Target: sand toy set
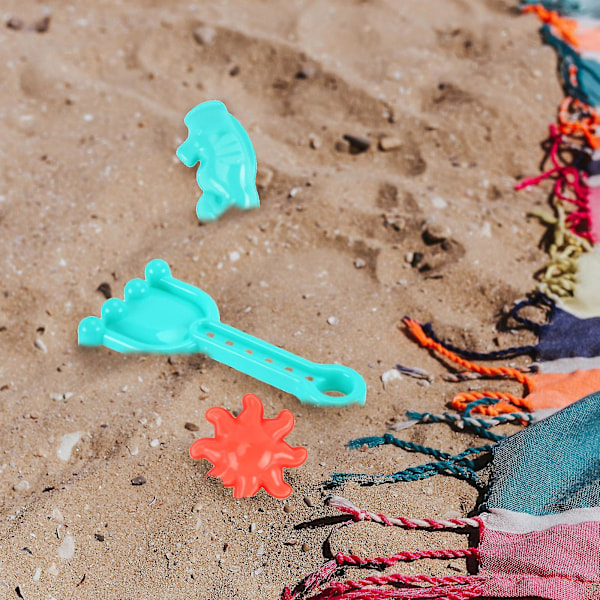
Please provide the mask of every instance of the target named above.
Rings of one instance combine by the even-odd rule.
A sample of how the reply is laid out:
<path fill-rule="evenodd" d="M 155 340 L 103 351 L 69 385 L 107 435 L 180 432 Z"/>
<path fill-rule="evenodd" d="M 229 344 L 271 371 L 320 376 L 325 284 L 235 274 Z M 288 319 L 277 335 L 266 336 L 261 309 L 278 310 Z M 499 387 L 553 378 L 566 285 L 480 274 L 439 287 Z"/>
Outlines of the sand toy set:
<path fill-rule="evenodd" d="M 104 346 L 122 353 L 202 354 L 292 395 L 304 402 L 320 406 L 342 406 L 353 403 L 364 404 L 366 399 L 366 383 L 357 372 L 342 365 L 316 364 L 247 334 L 221 322 L 217 304 L 207 293 L 187 283 L 173 278 L 168 264 L 156 258 L 146 266 L 145 279 L 132 279 L 125 285 L 124 300 L 111 298 L 102 305 L 101 316 L 82 319 L 78 329 L 79 346 Z M 292 488 L 282 480 L 282 468 L 299 466 L 306 458 L 305 448 L 290 448 L 282 439 L 293 427 L 293 416 L 288 410 L 272 420 L 263 421 L 261 400 L 251 394 L 244 397 L 244 411 L 235 419 L 220 407 L 210 408 L 205 417 L 216 426 L 216 440 L 197 440 L 190 449 L 191 458 L 208 458 L 215 466 L 210 474 L 221 477 L 225 485 L 232 486 L 236 497 L 253 496 L 262 488 L 276 497 L 288 497 Z M 215 220 L 231 206 L 246 209 L 259 207 L 259 199 L 256 189 L 256 157 L 247 133 L 221 102 L 209 100 L 192 109 L 184 119 L 189 131 L 188 139 L 178 148 L 177 155 L 187 167 L 200 162 L 197 177 L 203 193 L 197 205 L 198 219 L 208 221 Z M 271 432 L 270 446 L 263 432 Z"/>

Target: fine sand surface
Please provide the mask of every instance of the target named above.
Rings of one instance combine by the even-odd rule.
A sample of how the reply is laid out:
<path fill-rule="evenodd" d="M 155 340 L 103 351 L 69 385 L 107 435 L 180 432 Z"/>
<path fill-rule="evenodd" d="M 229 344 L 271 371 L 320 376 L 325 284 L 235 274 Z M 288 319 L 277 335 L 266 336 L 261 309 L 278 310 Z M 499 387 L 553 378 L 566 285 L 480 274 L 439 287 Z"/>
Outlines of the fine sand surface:
<path fill-rule="evenodd" d="M 371 524 L 293 527 L 329 514 L 321 484 L 333 471 L 384 473 L 423 462 L 423 457 L 387 447 L 360 452 L 344 448 L 352 437 L 381 434 L 408 409 L 441 410 L 457 391 L 486 388 L 519 391 L 519 387 L 502 381 L 449 384 L 439 377 L 447 368 L 413 343 L 398 326 L 405 314 L 437 323 L 440 334 L 482 350 L 524 342 L 526 336 L 494 328 L 502 309 L 534 287 L 534 273 L 544 265 L 541 225 L 525 215 L 532 206 L 545 204 L 545 189 L 514 193 L 517 178 L 538 173 L 543 153 L 540 146 L 561 96 L 552 50 L 541 46 L 534 17 L 516 15 L 509 0 L 239 0 L 208 2 L 3 0 L 0 38 L 0 598 L 51 599 L 273 599 L 338 550 L 378 556 L 404 549 L 465 546 L 466 536 L 398 531 Z M 368 385 L 367 406 L 325 410 L 309 405 L 201 356 L 140 356 L 77 347 L 76 326 L 82 317 L 99 313 L 104 297 L 97 286 L 108 283 L 114 296 L 155 257 L 168 261 L 174 276 L 206 290 L 217 302 L 224 322 L 318 362 L 341 362 L 361 372 Z M 295 490 L 287 503 L 264 494 L 236 501 L 219 480 L 204 477 L 211 464 L 189 458 L 188 449 L 194 438 L 213 435 L 203 413 L 212 405 L 238 411 L 247 391 L 262 397 L 268 418 L 287 408 L 297 417 L 288 442 L 308 448 L 308 462 L 285 475 Z M 252 212 L 230 211 L 217 222 L 200 226 L 194 212 L 199 192 L 194 172 L 176 161 L 175 150 L 187 134 L 182 118 L 192 106 L 209 99 L 221 99 L 249 132 L 258 158 L 262 208 Z M 437 517 L 465 515 L 474 509 L 478 493 L 466 483 L 439 475 L 426 481 L 365 488 L 350 483 L 338 492 L 364 507 L 394 515 Z M 481 440 L 440 426 L 418 426 L 400 433 L 404 438 L 455 453 Z M 407 376 L 384 389 L 380 376 L 397 363 L 424 368 L 436 377 L 429 387 Z M 404 572 L 464 572 L 461 560 L 399 566 Z M 369 151 L 353 155 L 340 143 L 345 133 L 371 138 Z M 385 153 L 376 147 L 382 135 L 400 139 L 400 148 Z M 49 29 L 36 32 L 35 23 L 49 14 Z M 416 267 L 410 266 L 411 252 L 424 255 Z"/>

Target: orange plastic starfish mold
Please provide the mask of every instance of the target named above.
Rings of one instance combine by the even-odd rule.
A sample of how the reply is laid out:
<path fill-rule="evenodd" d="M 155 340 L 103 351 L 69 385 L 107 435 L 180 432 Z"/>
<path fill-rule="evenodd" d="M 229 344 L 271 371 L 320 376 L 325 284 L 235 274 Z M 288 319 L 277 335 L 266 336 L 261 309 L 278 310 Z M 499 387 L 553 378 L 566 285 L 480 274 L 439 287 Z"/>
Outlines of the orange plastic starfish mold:
<path fill-rule="evenodd" d="M 303 447 L 292 447 L 282 439 L 290 433 L 294 425 L 294 416 L 290 411 L 284 410 L 274 419 L 265 419 L 263 405 L 259 397 L 247 393 L 242 399 L 243 409 L 236 418 L 222 407 L 211 407 L 206 413 L 206 418 L 215 428 L 215 438 L 201 438 L 195 441 L 190 448 L 190 456 L 194 459 L 206 458 L 215 465 L 208 474 L 222 479 L 224 486 L 233 487 L 235 498 L 254 496 L 261 488 L 276 498 L 287 498 L 291 493 L 292 487 L 283 480 L 283 468 L 297 467 L 304 463 L 307 457 L 307 450 Z"/>

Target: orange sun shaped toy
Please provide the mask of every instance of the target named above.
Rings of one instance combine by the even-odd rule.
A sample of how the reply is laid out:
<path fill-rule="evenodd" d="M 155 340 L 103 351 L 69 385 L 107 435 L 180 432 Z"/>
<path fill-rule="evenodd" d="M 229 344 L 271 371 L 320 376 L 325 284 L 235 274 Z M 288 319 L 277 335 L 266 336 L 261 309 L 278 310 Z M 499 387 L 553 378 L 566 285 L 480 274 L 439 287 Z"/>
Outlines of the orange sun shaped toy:
<path fill-rule="evenodd" d="M 247 394 L 242 398 L 243 409 L 236 418 L 223 408 L 219 407 L 210 408 L 206 413 L 206 418 L 215 428 L 215 438 L 201 438 L 195 441 L 190 448 L 190 456 L 194 459 L 206 458 L 215 465 L 207 474 L 221 478 L 225 486 L 234 487 L 234 498 L 254 496 L 262 486 L 267 493 L 277 498 L 287 498 L 291 493 L 292 487 L 283 480 L 283 468 L 297 467 L 304 463 L 307 457 L 307 450 L 303 447 L 292 447 L 282 439 L 290 433 L 294 425 L 294 417 L 290 411 L 284 410 L 274 419 L 265 419 L 262 401 L 256 395 Z"/>

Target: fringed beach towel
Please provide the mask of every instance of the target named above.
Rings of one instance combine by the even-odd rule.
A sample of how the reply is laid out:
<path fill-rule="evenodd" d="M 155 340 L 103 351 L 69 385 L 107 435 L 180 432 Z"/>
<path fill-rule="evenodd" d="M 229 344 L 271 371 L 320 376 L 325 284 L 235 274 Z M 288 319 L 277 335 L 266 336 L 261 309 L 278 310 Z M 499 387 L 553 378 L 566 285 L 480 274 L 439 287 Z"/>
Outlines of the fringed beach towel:
<path fill-rule="evenodd" d="M 397 553 L 391 556 L 368 558 L 350 554 L 339 553 L 293 588 L 285 587 L 281 600 L 323 600 L 446 599 L 461 600 L 477 597 L 502 598 L 544 598 L 550 600 L 600 600 L 600 394 L 595 394 L 500 442 L 492 450 L 492 459 L 486 498 L 475 517 L 445 520 L 392 517 L 362 509 L 342 497 L 332 497 L 328 503 L 358 521 L 371 521 L 387 526 L 399 526 L 407 529 L 454 530 L 479 530 L 479 542 L 475 547 Z M 385 572 L 389 566 L 423 558 L 471 558 L 477 561 L 477 573 L 470 575 L 433 576 Z M 353 579 L 338 580 L 350 567 L 359 572 Z"/>

